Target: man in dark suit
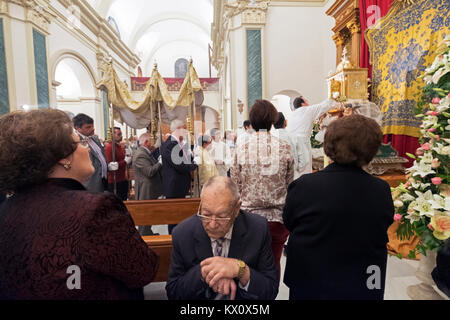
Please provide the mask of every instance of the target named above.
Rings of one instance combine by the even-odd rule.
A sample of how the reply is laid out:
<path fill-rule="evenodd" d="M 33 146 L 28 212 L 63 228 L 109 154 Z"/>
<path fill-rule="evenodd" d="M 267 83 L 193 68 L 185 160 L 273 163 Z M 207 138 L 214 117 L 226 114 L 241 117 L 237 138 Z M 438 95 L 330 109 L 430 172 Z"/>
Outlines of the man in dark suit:
<path fill-rule="evenodd" d="M 186 138 L 188 133 L 183 122 L 179 120 L 174 120 L 171 124 L 172 135 L 162 144 L 161 152 L 162 160 L 163 187 L 166 198 L 185 198 L 189 192 L 191 185 L 191 172 L 197 169 L 197 165 L 193 162 L 193 158 L 189 143 L 186 143 Z M 175 225 L 169 225 L 169 233 L 171 234 Z"/>
<path fill-rule="evenodd" d="M 135 200 L 154 200 L 163 195 L 161 170 L 162 164 L 155 158 L 151 152 L 155 148 L 151 146 L 151 138 L 149 133 L 143 133 L 140 138 L 140 147 L 134 152 L 132 164 L 134 170 L 135 186 Z M 139 226 L 141 236 L 153 235 L 153 232 L 150 226 Z"/>
<path fill-rule="evenodd" d="M 166 287 L 167 295 L 170 300 L 212 300 L 239 299 L 274 300 L 278 293 L 278 273 L 274 263 L 271 247 L 271 237 L 266 219 L 257 215 L 246 213 L 240 210 L 241 202 L 237 187 L 230 178 L 217 176 L 210 179 L 204 186 L 201 197 L 201 202 L 198 214 L 184 221 L 173 231 L 173 248 L 168 281 Z"/>
<path fill-rule="evenodd" d="M 91 177 L 84 185 L 88 191 L 95 192 L 103 192 L 108 189 L 107 173 L 109 167 L 110 171 L 118 171 L 118 162 L 111 163 L 108 167 L 104 147 L 97 136 L 95 136 L 94 120 L 90 117 L 84 114 L 79 114 L 73 118 L 74 127 L 79 135 L 81 140 L 86 140 L 89 142 L 90 154 L 90 158 L 95 171 L 95 172 Z"/>

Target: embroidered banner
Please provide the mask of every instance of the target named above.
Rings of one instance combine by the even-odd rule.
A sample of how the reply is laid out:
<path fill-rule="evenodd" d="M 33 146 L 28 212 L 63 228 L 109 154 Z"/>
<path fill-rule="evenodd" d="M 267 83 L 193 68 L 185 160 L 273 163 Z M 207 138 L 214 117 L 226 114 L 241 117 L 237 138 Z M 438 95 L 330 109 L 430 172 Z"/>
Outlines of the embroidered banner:
<path fill-rule="evenodd" d="M 406 135 L 416 137 L 420 136 L 419 128 L 421 121 L 415 117 L 415 110 L 420 100 L 425 83 L 419 76 L 423 75 L 425 68 L 433 62 L 438 45 L 450 31 L 449 29 L 450 21 L 449 0 L 417 0 L 410 4 L 404 4 L 398 1 L 391 9 L 387 15 L 374 26 L 366 31 L 365 35 L 371 54 L 371 62 L 373 66 L 372 83 L 372 95 L 374 102 L 381 107 L 383 115 L 382 128 L 384 134 Z"/>

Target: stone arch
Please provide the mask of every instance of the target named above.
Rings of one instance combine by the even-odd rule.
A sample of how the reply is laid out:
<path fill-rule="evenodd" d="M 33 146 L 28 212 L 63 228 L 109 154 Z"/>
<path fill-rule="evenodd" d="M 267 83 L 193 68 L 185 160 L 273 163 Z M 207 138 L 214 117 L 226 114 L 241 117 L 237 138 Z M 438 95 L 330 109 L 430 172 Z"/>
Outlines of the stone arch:
<path fill-rule="evenodd" d="M 98 80 L 95 74 L 94 70 L 89 63 L 85 58 L 75 51 L 71 50 L 62 50 L 57 52 L 52 56 L 51 61 L 51 71 L 52 79 L 55 80 L 56 69 L 59 63 L 63 60 L 67 58 L 71 58 L 77 60 L 86 70 L 90 76 L 96 93 L 96 97 L 99 97 L 99 91 L 95 87 Z"/>

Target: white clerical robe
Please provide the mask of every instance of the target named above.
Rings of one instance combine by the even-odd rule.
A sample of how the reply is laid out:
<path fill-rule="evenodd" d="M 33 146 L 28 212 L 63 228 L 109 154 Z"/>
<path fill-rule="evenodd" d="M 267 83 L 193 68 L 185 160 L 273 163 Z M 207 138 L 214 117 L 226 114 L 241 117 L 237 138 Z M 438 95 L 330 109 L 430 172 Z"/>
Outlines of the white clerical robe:
<path fill-rule="evenodd" d="M 295 179 L 299 178 L 301 175 L 305 174 L 312 173 L 312 156 L 310 139 L 312 134 L 314 122 L 324 114 L 333 108 L 337 103 L 333 100 L 327 100 L 319 104 L 308 106 L 306 106 L 296 109 L 292 114 L 289 121 L 288 130 L 294 142 L 296 151 L 296 166 Z"/>

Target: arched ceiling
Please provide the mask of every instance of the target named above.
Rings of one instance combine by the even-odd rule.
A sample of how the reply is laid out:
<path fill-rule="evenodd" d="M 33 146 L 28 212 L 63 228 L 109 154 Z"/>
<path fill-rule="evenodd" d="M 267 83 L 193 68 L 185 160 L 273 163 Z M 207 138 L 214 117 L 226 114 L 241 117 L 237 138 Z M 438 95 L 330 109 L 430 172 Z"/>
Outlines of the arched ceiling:
<path fill-rule="evenodd" d="M 198 47 L 203 47 L 205 52 L 204 56 L 207 57 L 208 47 L 210 40 L 210 30 L 213 19 L 213 0 L 92 0 L 88 0 L 91 6 L 104 18 L 113 17 L 117 24 L 120 32 L 121 38 L 128 46 L 132 50 L 140 56 L 144 72 L 148 74 L 156 56 L 161 48 L 167 47 L 168 43 L 179 43 L 179 48 L 183 47 L 179 54 L 185 57 L 185 52 L 198 51 Z"/>

